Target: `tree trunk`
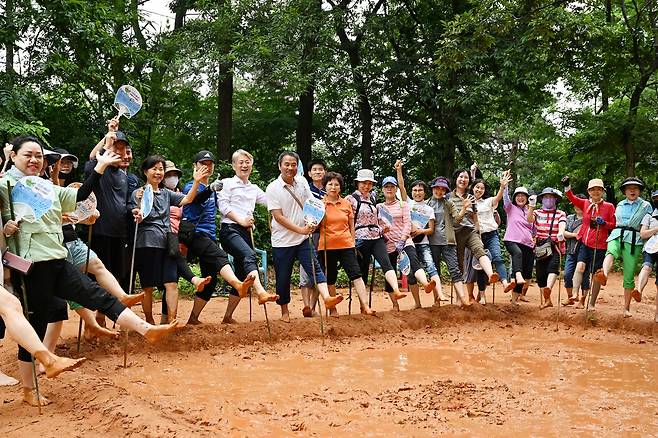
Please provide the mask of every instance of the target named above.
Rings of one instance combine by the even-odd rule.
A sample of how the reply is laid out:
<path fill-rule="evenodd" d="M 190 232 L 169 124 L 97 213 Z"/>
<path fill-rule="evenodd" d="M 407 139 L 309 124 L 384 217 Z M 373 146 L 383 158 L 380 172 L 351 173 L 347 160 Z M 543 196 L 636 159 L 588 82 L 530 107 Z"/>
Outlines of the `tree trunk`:
<path fill-rule="evenodd" d="M 230 64 L 220 63 L 217 90 L 217 154 L 220 159 L 230 161 L 231 155 L 232 123 L 233 87 L 233 76 Z"/>
<path fill-rule="evenodd" d="M 300 158 L 301 164 L 305 167 L 312 157 L 313 129 L 314 101 L 314 94 L 315 86 L 313 83 L 309 83 L 304 93 L 299 97 L 298 106 L 298 113 L 296 135 L 296 150 Z"/>
<path fill-rule="evenodd" d="M 14 59 L 14 43 L 16 38 L 13 21 L 14 19 L 14 0 L 6 0 L 6 9 L 5 7 L 6 22 L 10 24 L 11 28 L 7 30 L 11 33 L 11 38 L 8 38 L 5 44 L 5 71 L 11 82 L 13 82 L 13 78 L 15 71 L 13 67 Z"/>

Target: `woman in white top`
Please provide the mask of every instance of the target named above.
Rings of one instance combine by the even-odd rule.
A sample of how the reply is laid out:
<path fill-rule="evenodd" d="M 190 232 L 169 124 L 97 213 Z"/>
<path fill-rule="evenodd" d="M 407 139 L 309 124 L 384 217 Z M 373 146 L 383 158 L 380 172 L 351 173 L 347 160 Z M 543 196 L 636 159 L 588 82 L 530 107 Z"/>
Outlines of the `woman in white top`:
<path fill-rule="evenodd" d="M 475 198 L 475 202 L 480 227 L 481 239 L 485 247 L 491 254 L 491 260 L 495 267 L 500 277 L 504 288 L 507 292 L 509 284 L 507 273 L 502 255 L 498 233 L 498 229 L 499 225 L 495 217 L 495 213 L 499 203 L 502 199 L 504 190 L 511 180 L 510 172 L 506 170 L 500 178 L 500 186 L 498 191 L 494 197 L 487 197 L 487 187 L 484 179 L 475 179 L 472 187 L 472 192 Z"/>

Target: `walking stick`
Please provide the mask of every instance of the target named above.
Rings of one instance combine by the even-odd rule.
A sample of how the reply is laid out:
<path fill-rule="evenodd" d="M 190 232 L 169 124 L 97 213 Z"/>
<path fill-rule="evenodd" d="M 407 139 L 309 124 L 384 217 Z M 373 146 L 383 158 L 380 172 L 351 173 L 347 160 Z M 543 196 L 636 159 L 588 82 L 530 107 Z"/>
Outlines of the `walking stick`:
<path fill-rule="evenodd" d="M 131 259 L 131 263 L 129 283 L 129 288 L 128 295 L 131 295 L 133 290 L 135 278 L 134 277 L 134 267 L 136 247 L 137 235 L 139 224 L 139 222 L 135 222 L 135 230 L 134 234 L 132 252 Z M 127 358 L 128 338 L 128 334 L 129 330 L 126 328 L 124 338 L 123 361 L 123 367 L 126 368 L 127 366 Z"/>
<path fill-rule="evenodd" d="M 451 306 L 453 303 L 453 295 L 454 283 L 451 279 L 450 299 Z"/>
<path fill-rule="evenodd" d="M 41 400 L 35 358 L 33 354 L 30 354 L 31 360 L 33 378 L 35 385 L 35 389 L 37 396 L 38 411 L 40 416 L 42 414 L 41 405 Z M 25 318 L 29 320 L 29 313 L 26 288 L 24 276 L 21 274 L 17 274 L 20 276 L 20 280 L 22 292 Z M 15 220 L 15 213 L 13 205 L 12 187 L 11 186 L 10 181 L 7 181 L 7 186 L 11 220 Z M 16 252 L 20 255 L 19 239 L 14 235 L 14 240 L 16 247 Z M 19 229 L 15 234 L 20 233 L 20 227 Z"/>
<path fill-rule="evenodd" d="M 87 275 L 88 273 L 90 254 L 90 246 L 92 238 L 92 232 L 93 224 L 88 226 L 88 230 L 87 249 L 85 267 L 84 274 Z M 79 355 L 80 351 L 81 340 L 82 326 L 82 317 L 80 317 L 79 322 L 78 328 L 77 345 L 76 354 Z"/>
<path fill-rule="evenodd" d="M 266 303 L 263 303 L 263 307 L 268 331 L 268 336 L 271 341 L 272 339 L 271 328 L 268 315 Z M 250 323 L 252 320 L 252 293 L 250 287 L 249 292 L 249 301 Z M 255 246 L 253 234 L 253 230 L 250 226 L 249 230 L 252 248 L 255 249 Z M 259 268 L 257 273 L 260 278 L 259 270 Z M 258 261 L 256 266 L 258 267 Z M 265 272 L 264 275 L 268 275 Z"/>
<path fill-rule="evenodd" d="M 318 289 L 317 288 L 317 278 L 315 270 L 315 259 L 313 251 L 314 247 L 313 239 L 312 238 L 312 234 L 309 234 L 308 241 L 309 241 L 310 249 L 309 249 L 311 256 L 312 269 L 314 282 L 314 288 Z M 320 323 L 322 339 L 322 344 L 324 347 L 324 320 L 321 301 L 318 297 L 318 307 L 320 318 Z"/>
<path fill-rule="evenodd" d="M 372 307 L 372 294 L 374 285 L 375 277 L 375 261 L 373 257 L 372 265 L 372 269 L 370 285 L 369 292 L 369 307 Z"/>
<path fill-rule="evenodd" d="M 593 296 L 593 283 L 594 273 L 593 269 L 595 264 L 595 260 L 597 255 L 598 237 L 599 230 L 600 226 L 597 224 L 595 235 L 595 246 L 591 262 L 590 263 L 590 290 Z M 589 306 L 588 295 L 590 294 L 585 294 L 585 321 L 587 321 L 588 317 Z M 582 282 L 581 284 L 581 290 L 582 288 Z"/>
<path fill-rule="evenodd" d="M 562 254 L 559 250 L 559 247 L 558 250 L 559 258 L 559 262 L 558 269 L 559 267 L 558 278 L 558 304 L 557 308 L 556 327 L 556 331 L 560 330 L 559 329 L 559 315 L 560 307 L 562 306 L 561 301 L 561 292 L 562 270 Z"/>

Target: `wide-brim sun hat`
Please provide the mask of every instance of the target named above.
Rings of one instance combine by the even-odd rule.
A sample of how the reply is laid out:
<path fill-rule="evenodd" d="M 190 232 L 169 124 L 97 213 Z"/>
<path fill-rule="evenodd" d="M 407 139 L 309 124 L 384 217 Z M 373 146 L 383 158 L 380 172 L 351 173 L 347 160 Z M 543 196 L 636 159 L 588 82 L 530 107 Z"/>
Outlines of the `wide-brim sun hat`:
<path fill-rule="evenodd" d="M 559 200 L 561 200 L 563 196 L 561 192 L 551 187 L 548 187 L 544 189 L 543 188 L 542 192 L 537 195 L 537 199 L 540 203 L 543 196 L 548 194 L 556 196 Z"/>
<path fill-rule="evenodd" d="M 598 178 L 594 178 L 596 179 L 591 179 L 588 183 L 587 191 L 588 189 L 588 191 L 593 188 L 598 187 L 604 189 L 605 189 L 604 183 L 603 183 L 602 179 Z"/>
<path fill-rule="evenodd" d="M 180 179 L 181 176 L 182 178 L 182 171 L 176 167 L 174 163 L 170 160 L 166 160 L 165 163 L 165 174 L 172 171 L 176 172 Z"/>
<path fill-rule="evenodd" d="M 620 190 L 624 193 L 625 193 L 625 187 L 629 186 L 630 185 L 635 185 L 639 187 L 639 188 L 641 192 L 644 188 L 644 183 L 640 178 L 636 177 L 626 177 L 622 182 L 620 186 Z"/>
<path fill-rule="evenodd" d="M 528 197 L 530 196 L 529 192 L 526 187 L 521 186 L 519 187 L 517 187 L 513 193 L 513 198 L 516 197 L 517 194 L 523 194 Z"/>
<path fill-rule="evenodd" d="M 450 189 L 449 183 L 447 179 L 447 178 L 440 176 L 433 179 L 430 184 L 431 188 L 442 188 L 449 192 Z"/>
<path fill-rule="evenodd" d="M 377 182 L 374 177 L 374 173 L 372 170 L 368 169 L 360 169 L 357 173 L 357 175 L 354 181 L 359 182 L 364 182 L 369 181 L 373 183 L 377 183 Z"/>

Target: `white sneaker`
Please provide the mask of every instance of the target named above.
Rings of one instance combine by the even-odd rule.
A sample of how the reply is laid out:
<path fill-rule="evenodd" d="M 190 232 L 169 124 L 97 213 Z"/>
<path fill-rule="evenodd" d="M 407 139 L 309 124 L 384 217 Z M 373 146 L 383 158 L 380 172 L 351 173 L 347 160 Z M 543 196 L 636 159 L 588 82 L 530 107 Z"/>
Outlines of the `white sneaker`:
<path fill-rule="evenodd" d="M 484 306 L 486 305 L 486 299 L 484 295 L 481 295 L 479 301 L 480 304 Z"/>
<path fill-rule="evenodd" d="M 629 310 L 625 310 L 623 314 L 624 318 L 629 318 L 633 316 L 631 312 Z"/>

